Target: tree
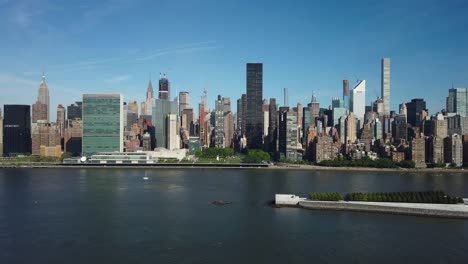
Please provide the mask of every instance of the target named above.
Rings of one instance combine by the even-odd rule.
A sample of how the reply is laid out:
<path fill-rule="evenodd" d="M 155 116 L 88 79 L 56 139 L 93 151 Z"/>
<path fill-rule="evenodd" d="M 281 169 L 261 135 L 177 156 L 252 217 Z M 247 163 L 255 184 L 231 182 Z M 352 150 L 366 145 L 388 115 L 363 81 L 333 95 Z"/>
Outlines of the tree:
<path fill-rule="evenodd" d="M 243 163 L 258 163 L 267 162 L 270 160 L 270 156 L 268 153 L 261 150 L 248 150 L 247 154 L 246 154 L 242 160 Z"/>

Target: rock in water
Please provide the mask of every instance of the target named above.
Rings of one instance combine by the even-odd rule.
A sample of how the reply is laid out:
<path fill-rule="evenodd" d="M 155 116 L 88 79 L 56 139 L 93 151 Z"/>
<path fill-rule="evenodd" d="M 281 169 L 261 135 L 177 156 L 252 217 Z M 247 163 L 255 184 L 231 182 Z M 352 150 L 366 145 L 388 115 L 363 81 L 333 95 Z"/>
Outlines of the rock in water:
<path fill-rule="evenodd" d="M 231 202 L 226 202 L 222 200 L 218 200 L 211 202 L 215 205 L 225 205 L 233 203 Z"/>

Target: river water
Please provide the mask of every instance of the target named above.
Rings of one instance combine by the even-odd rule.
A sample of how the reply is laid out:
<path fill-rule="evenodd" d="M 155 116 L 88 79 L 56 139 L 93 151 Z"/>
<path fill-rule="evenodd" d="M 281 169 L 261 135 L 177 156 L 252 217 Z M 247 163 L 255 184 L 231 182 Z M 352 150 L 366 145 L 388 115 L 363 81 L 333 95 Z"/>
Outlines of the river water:
<path fill-rule="evenodd" d="M 304 197 L 311 191 L 331 192 L 398 191 L 441 190 L 454 195 L 468 197 L 468 174 L 459 174 L 387 172 L 267 170 L 235 169 L 0 169 L 0 263 L 412 263 L 468 263 L 468 221 L 463 220 L 367 213 L 328 211 L 313 211 L 294 208 L 274 208 L 264 205 L 278 193 L 293 193 Z M 225 200 L 233 203 L 225 206 L 212 205 L 213 200 Z"/>

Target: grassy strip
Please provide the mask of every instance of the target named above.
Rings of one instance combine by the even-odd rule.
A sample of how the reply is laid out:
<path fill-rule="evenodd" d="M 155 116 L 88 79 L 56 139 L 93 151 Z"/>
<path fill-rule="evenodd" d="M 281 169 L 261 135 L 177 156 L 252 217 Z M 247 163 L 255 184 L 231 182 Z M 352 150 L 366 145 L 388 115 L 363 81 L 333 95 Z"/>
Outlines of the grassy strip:
<path fill-rule="evenodd" d="M 310 193 L 309 195 L 309 199 L 313 200 L 322 201 L 336 201 L 343 200 L 343 198 L 340 193 L 335 192 L 331 193 L 333 192 L 318 193 L 317 192 L 313 193 Z"/>
<path fill-rule="evenodd" d="M 414 203 L 422 203 L 445 204 L 452 204 L 463 203 L 463 199 L 459 197 L 450 196 L 441 191 L 425 191 L 421 192 L 394 192 L 384 193 L 380 192 L 376 193 L 363 193 L 357 192 L 353 193 L 349 193 L 345 196 L 345 200 L 350 201 L 360 201 L 383 202 L 391 202 Z"/>

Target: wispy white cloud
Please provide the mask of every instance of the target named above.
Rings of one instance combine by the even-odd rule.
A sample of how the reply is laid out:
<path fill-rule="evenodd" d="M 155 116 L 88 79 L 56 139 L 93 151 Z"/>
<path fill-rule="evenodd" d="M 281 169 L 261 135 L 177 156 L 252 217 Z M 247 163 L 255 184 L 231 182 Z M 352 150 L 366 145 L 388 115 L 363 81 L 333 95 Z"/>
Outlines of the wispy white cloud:
<path fill-rule="evenodd" d="M 106 82 L 111 83 L 117 83 L 129 80 L 132 76 L 128 74 L 124 75 L 115 76 L 111 78 L 106 80 Z"/>
<path fill-rule="evenodd" d="M 170 49 L 153 53 L 143 57 L 137 58 L 135 59 L 141 61 L 147 60 L 150 60 L 154 58 L 166 55 L 181 53 L 189 53 L 219 48 L 220 47 L 214 46 L 206 46 L 202 47 L 194 47 L 182 48 L 178 48 Z"/>
<path fill-rule="evenodd" d="M 77 62 L 68 64 L 50 65 L 46 69 L 56 72 L 67 72 L 76 71 L 91 70 L 109 65 L 123 64 L 134 63 L 134 62 L 150 60 L 161 56 L 173 54 L 199 52 L 219 48 L 219 46 L 207 45 L 208 44 L 214 44 L 214 41 L 208 41 L 206 42 L 202 42 L 180 45 L 173 47 L 158 49 L 151 53 L 145 52 L 140 49 L 132 49 L 121 53 L 125 55 L 120 55 L 112 57 L 87 59 Z M 138 53 L 142 56 L 137 57 Z"/>
<path fill-rule="evenodd" d="M 15 84 L 28 85 L 33 86 L 38 85 L 38 81 L 36 81 L 29 79 L 22 78 L 15 75 L 9 74 L 0 74 L 0 85 L 4 87 L 6 85 Z"/>

